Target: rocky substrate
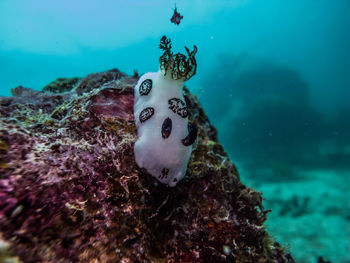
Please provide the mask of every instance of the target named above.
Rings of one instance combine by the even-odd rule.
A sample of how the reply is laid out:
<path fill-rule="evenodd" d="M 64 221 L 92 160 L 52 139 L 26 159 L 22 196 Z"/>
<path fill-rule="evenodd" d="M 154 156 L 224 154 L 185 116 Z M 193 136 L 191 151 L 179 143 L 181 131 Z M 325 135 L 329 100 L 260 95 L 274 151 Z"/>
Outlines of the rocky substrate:
<path fill-rule="evenodd" d="M 1 241 L 0 260 L 30 262 L 293 262 L 291 255 L 269 236 L 264 225 L 268 211 L 263 209 L 261 193 L 242 184 L 236 168 L 217 139 L 217 134 L 195 96 L 185 89 L 185 98 L 190 112 L 190 121 L 198 127 L 198 136 L 189 164 L 186 177 L 173 189 L 161 184 L 144 170 L 138 168 L 134 159 L 133 146 L 137 136 L 133 118 L 133 89 L 139 75 L 129 76 L 113 68 L 107 72 L 91 74 L 84 78 L 59 79 L 49 84 L 41 92 L 19 86 L 12 90 L 13 96 L 0 98 L 0 237 Z"/>

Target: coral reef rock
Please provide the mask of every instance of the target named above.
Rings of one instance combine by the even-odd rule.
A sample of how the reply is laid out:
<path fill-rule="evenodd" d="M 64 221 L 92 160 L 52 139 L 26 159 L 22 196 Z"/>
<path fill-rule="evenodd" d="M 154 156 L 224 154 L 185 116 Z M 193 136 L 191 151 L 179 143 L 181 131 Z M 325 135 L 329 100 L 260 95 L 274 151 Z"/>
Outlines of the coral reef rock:
<path fill-rule="evenodd" d="M 22 86 L 12 89 L 13 97 L 0 97 L 0 245 L 0 260 L 15 262 L 293 262 L 291 255 L 268 235 L 264 227 L 267 211 L 262 207 L 262 194 L 242 184 L 235 166 L 229 159 L 217 138 L 216 129 L 212 126 L 195 96 L 185 89 L 184 96 L 189 109 L 190 121 L 198 127 L 198 138 L 190 159 L 186 176 L 176 187 L 171 188 L 161 184 L 144 170 L 138 168 L 134 159 L 134 144 L 137 138 L 133 114 L 134 95 L 132 90 L 139 78 L 136 72 L 132 77 L 114 69 L 106 72 L 91 74 L 81 79 L 59 79 L 39 92 Z"/>

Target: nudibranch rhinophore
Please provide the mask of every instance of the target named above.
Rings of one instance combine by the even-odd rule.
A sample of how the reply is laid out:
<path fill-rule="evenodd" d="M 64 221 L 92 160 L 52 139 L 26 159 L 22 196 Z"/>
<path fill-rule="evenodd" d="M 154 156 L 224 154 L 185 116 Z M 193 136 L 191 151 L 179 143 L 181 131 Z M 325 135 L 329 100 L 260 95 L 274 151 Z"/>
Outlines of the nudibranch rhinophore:
<path fill-rule="evenodd" d="M 157 178 L 161 183 L 166 184 L 172 187 L 185 176 L 188 163 L 192 149 L 192 145 L 195 141 L 197 136 L 197 128 L 188 121 L 188 109 L 183 94 L 183 88 L 185 81 L 191 78 L 196 72 L 196 64 L 195 55 L 197 51 L 197 46 L 191 52 L 185 47 L 188 57 L 180 53 L 174 54 L 171 51 L 171 41 L 164 36 L 160 40 L 160 49 L 164 50 L 163 55 L 159 58 L 160 68 L 158 72 L 152 72 L 144 74 L 139 80 L 134 89 L 135 98 L 134 109 L 134 116 L 138 134 L 138 138 L 134 147 L 135 158 L 138 166 L 146 169 L 148 173 Z"/>

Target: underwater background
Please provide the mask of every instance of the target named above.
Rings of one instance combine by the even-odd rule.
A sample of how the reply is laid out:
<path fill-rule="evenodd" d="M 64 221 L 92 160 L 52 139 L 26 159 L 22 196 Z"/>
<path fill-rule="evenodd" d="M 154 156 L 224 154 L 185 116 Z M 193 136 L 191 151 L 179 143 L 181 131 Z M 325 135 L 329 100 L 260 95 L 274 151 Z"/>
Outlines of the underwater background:
<path fill-rule="evenodd" d="M 0 96 L 11 96 L 10 89 L 20 85 L 39 90 L 58 77 L 77 77 L 114 68 L 131 75 L 135 69 L 140 73 L 158 70 L 158 58 L 161 52 L 158 48 L 159 39 L 165 34 L 172 39 L 174 51 L 184 52 L 183 46 L 197 45 L 197 74 L 187 83 L 187 87 L 198 97 L 211 121 L 218 128 L 219 139 L 238 168 L 243 182 L 261 191 L 265 198 L 264 207 L 273 211 L 268 214 L 267 227 L 272 236 L 290 249 L 297 262 L 314 262 L 318 255 L 334 262 L 350 262 L 350 136 L 350 0 L 291 0 L 279 1 L 275 0 L 167 1 L 142 1 L 94 0 L 76 1 L 0 0 Z M 170 22 L 176 5 L 183 18 L 178 26 Z"/>

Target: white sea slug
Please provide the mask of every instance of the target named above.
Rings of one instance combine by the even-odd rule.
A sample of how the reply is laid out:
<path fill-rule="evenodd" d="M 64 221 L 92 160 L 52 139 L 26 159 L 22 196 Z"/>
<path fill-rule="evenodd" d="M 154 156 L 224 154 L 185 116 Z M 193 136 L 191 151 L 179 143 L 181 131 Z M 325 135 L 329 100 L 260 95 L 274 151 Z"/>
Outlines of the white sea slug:
<path fill-rule="evenodd" d="M 171 51 L 171 45 L 170 40 L 163 36 L 161 40 L 160 48 L 164 50 L 164 54 L 159 58 L 160 64 L 160 70 L 157 72 L 145 73 L 139 80 L 134 89 L 135 98 L 134 109 L 135 122 L 138 133 L 138 138 L 134 147 L 135 158 L 138 166 L 146 169 L 148 173 L 157 178 L 161 183 L 166 184 L 172 187 L 185 176 L 188 163 L 192 149 L 192 145 L 195 141 L 197 136 L 197 128 L 188 122 L 188 112 L 186 103 L 183 96 L 183 88 L 185 81 L 192 77 L 196 71 L 196 65 L 195 54 L 197 50 L 196 45 L 191 53 L 185 46 L 189 58 L 180 53 L 174 55 Z"/>

